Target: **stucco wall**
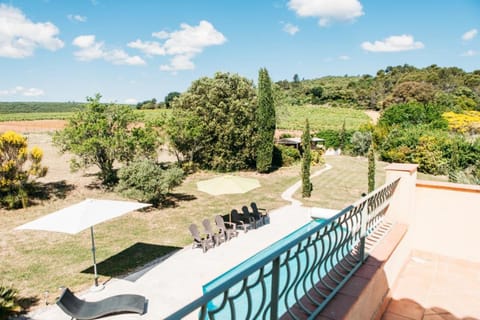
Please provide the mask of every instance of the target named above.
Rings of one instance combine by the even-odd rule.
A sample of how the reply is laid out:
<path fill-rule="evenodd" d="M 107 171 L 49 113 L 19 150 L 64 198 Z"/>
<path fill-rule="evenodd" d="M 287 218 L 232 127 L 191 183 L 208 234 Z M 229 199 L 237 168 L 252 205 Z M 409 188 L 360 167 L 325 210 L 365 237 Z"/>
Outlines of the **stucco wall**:
<path fill-rule="evenodd" d="M 480 262 L 480 251 L 477 247 L 480 243 L 480 188 L 476 186 L 471 186 L 447 183 L 440 183 L 421 181 L 417 181 L 415 192 L 415 210 L 409 228 L 409 237 L 411 241 L 412 248 L 456 258 Z"/>

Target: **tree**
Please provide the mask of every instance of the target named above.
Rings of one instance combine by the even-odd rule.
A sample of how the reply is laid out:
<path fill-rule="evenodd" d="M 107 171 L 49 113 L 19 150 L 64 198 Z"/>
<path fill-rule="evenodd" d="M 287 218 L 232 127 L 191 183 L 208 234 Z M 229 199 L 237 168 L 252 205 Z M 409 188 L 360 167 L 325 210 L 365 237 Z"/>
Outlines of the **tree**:
<path fill-rule="evenodd" d="M 172 147 L 202 168 L 223 171 L 229 171 L 255 167 L 255 150 L 256 146 L 255 117 L 257 105 L 255 90 L 251 81 L 238 75 L 218 72 L 213 78 L 204 77 L 194 81 L 189 89 L 171 103 L 172 109 L 171 116 L 167 122 L 166 130 Z"/>
<path fill-rule="evenodd" d="M 399 84 L 394 87 L 392 93 L 391 102 L 389 101 L 385 102 L 388 104 L 392 104 L 415 102 L 426 104 L 433 102 L 435 93 L 434 87 L 429 83 L 420 82 L 412 81 L 407 81 Z"/>
<path fill-rule="evenodd" d="M 272 165 L 273 150 L 274 144 L 274 137 L 276 125 L 276 121 L 274 101 L 272 91 L 272 84 L 268 72 L 264 67 L 259 72 L 258 97 L 258 105 L 256 119 L 258 138 L 258 142 L 256 150 L 257 155 L 256 160 L 256 165 L 258 172 L 264 173 L 269 171 Z"/>
<path fill-rule="evenodd" d="M 339 134 L 339 148 L 343 151 L 344 151 L 346 143 L 347 136 L 346 129 L 346 123 L 345 119 L 344 119 L 341 130 Z"/>
<path fill-rule="evenodd" d="M 312 184 L 310 180 L 310 175 L 311 153 L 311 138 L 310 133 L 309 122 L 307 118 L 305 128 L 302 137 L 302 147 L 303 151 L 302 160 L 302 169 L 301 173 L 302 177 L 302 197 L 306 198 L 311 196 L 312 188 L 313 190 Z"/>
<path fill-rule="evenodd" d="M 170 108 L 171 106 L 171 102 L 180 95 L 180 93 L 175 91 L 173 92 L 168 93 L 164 100 L 166 108 Z"/>
<path fill-rule="evenodd" d="M 351 138 L 352 150 L 353 155 L 361 156 L 365 156 L 367 154 L 372 143 L 372 133 L 368 131 L 364 132 L 360 131 L 355 131 Z"/>
<path fill-rule="evenodd" d="M 130 107 L 111 104 L 100 104 L 101 95 L 97 94 L 94 98 L 87 97 L 88 102 L 84 109 L 73 114 L 64 130 L 55 132 L 53 141 L 59 147 L 61 152 L 69 151 L 78 157 L 72 159 L 72 169 L 76 169 L 96 165 L 100 170 L 100 179 L 105 186 L 113 186 L 117 181 L 117 173 L 114 167 L 114 162 L 127 163 L 137 156 L 154 157 L 158 142 L 157 133 L 150 127 L 145 127 L 138 125 L 141 118 Z"/>
<path fill-rule="evenodd" d="M 138 159 L 119 170 L 119 182 L 116 188 L 124 196 L 144 202 L 152 203 L 155 207 L 164 201 L 167 194 L 176 186 L 180 185 L 183 180 L 184 176 L 183 170 L 177 167 L 164 168 L 152 159 Z"/>
<path fill-rule="evenodd" d="M 296 84 L 300 82 L 300 78 L 299 78 L 298 74 L 294 74 L 293 78 L 293 82 Z"/>
<path fill-rule="evenodd" d="M 368 191 L 369 193 L 375 190 L 375 172 L 376 168 L 375 159 L 375 154 L 373 142 L 370 146 L 368 153 Z"/>
<path fill-rule="evenodd" d="M 10 208 L 14 208 L 20 205 L 26 207 L 28 203 L 28 198 L 27 185 L 31 177 L 43 177 L 47 172 L 47 168 L 41 165 L 41 161 L 43 156 L 43 152 L 39 147 L 34 147 L 28 152 L 27 138 L 13 131 L 8 131 L 0 135 L 0 205 L 5 205 Z M 29 162 L 29 168 L 23 167 Z"/>

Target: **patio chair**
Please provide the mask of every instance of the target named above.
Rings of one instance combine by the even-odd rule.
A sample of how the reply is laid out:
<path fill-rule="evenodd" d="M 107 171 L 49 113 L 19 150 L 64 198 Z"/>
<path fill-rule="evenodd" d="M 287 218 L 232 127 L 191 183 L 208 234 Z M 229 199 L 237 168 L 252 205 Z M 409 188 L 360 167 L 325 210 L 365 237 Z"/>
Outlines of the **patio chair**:
<path fill-rule="evenodd" d="M 67 288 L 65 288 L 56 303 L 63 311 L 74 319 L 81 320 L 94 319 L 113 314 L 124 313 L 134 313 L 143 314 L 145 311 L 146 303 L 146 299 L 144 296 L 131 294 L 125 294 L 112 296 L 99 301 L 89 302 L 78 298 Z"/>
<path fill-rule="evenodd" d="M 209 219 L 204 219 L 202 222 L 205 231 L 209 237 L 213 238 L 214 241 L 216 246 L 217 246 L 226 241 L 226 237 L 223 231 L 219 229 L 215 232 L 213 230 Z"/>
<path fill-rule="evenodd" d="M 214 247 L 214 242 L 213 238 L 208 236 L 209 235 L 201 235 L 196 224 L 192 223 L 189 227 L 190 232 L 194 240 L 192 247 L 193 248 L 201 247 L 204 253 L 210 248 Z"/>
<path fill-rule="evenodd" d="M 256 229 L 260 226 L 263 225 L 263 219 L 259 213 L 255 214 L 250 212 L 247 206 L 242 206 L 242 210 L 243 216 L 248 217 L 250 222 L 253 226 L 254 229 Z"/>
<path fill-rule="evenodd" d="M 231 221 L 236 224 L 237 228 L 239 228 L 243 229 L 245 233 L 247 232 L 250 227 L 251 229 L 250 220 L 247 218 L 243 217 L 243 215 L 240 215 L 236 209 L 232 209 L 231 212 Z"/>
<path fill-rule="evenodd" d="M 219 215 L 215 216 L 215 222 L 218 228 L 223 232 L 225 236 L 227 241 L 233 238 L 234 237 L 238 236 L 238 232 L 236 229 L 236 224 L 231 222 L 228 222 L 224 221 L 223 217 Z"/>
<path fill-rule="evenodd" d="M 267 209 L 263 208 L 258 208 L 256 203 L 255 202 L 251 202 L 250 206 L 251 206 L 253 213 L 253 214 L 261 216 L 263 220 L 263 224 L 269 223 L 270 221 L 270 217 Z"/>

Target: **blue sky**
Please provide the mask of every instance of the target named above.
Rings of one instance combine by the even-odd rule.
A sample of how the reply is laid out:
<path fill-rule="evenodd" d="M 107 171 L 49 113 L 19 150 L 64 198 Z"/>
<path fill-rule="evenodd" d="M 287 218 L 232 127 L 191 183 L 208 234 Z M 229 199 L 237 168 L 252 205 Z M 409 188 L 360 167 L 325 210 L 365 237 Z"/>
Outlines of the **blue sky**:
<path fill-rule="evenodd" d="M 266 66 L 273 81 L 292 80 L 294 73 L 305 79 L 317 78 L 329 75 L 349 75 L 372 74 L 388 66 L 409 64 L 420 68 L 434 64 L 441 66 L 457 66 L 469 72 L 480 68 L 480 0 L 404 0 L 400 1 L 370 0 L 263 0 L 221 1 L 184 0 L 168 1 L 140 0 L 0 0 L 0 101 L 85 101 L 85 97 L 101 93 L 105 102 L 134 103 L 153 98 L 161 100 L 171 91 L 185 91 L 192 81 L 205 76 L 212 77 L 216 71 L 237 73 L 256 82 L 258 69 Z"/>

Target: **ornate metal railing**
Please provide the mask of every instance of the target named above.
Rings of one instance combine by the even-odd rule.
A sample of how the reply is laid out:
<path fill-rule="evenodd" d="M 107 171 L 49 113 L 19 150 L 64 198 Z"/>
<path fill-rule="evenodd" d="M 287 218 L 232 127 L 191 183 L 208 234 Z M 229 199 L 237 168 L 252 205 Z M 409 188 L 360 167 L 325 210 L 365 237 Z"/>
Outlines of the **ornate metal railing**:
<path fill-rule="evenodd" d="M 347 207 L 330 219 L 323 221 L 313 221 L 244 262 L 230 271 L 204 286 L 204 295 L 171 315 L 165 319 L 181 319 L 194 312 L 198 313 L 198 319 L 314 319 L 362 264 L 368 254 L 365 247 L 365 239 L 382 221 L 399 180 L 396 180 L 381 187 Z"/>

